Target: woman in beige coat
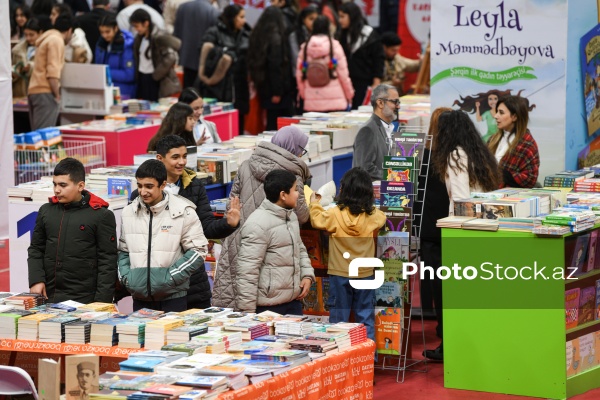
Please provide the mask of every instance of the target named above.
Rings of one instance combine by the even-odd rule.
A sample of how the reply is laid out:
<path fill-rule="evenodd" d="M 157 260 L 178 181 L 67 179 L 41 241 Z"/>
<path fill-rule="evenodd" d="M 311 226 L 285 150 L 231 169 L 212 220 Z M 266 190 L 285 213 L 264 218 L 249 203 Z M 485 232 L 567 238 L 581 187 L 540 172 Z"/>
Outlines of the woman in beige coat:
<path fill-rule="evenodd" d="M 35 43 L 42 32 L 37 19 L 33 18 L 28 20 L 24 26 L 24 39 L 16 45 L 12 50 L 12 82 L 13 98 L 23 97 L 27 96 L 27 89 L 30 77 L 33 70 L 33 66 L 35 53 Z"/>
<path fill-rule="evenodd" d="M 241 164 L 231 190 L 230 199 L 238 196 L 241 204 L 241 213 L 239 229 L 223 241 L 223 248 L 218 263 L 215 275 L 212 302 L 213 306 L 235 308 L 236 291 L 235 287 L 237 264 L 237 257 L 241 239 L 241 228 L 246 220 L 262 203 L 266 196 L 263 189 L 264 179 L 269 172 L 276 169 L 282 169 L 292 172 L 297 178 L 297 188 L 299 196 L 295 212 L 301 225 L 309 219 L 309 212 L 303 188 L 310 178 L 309 168 L 301 158 L 308 141 L 308 136 L 295 127 L 289 126 L 279 130 L 270 142 L 260 142 L 250 159 Z"/>

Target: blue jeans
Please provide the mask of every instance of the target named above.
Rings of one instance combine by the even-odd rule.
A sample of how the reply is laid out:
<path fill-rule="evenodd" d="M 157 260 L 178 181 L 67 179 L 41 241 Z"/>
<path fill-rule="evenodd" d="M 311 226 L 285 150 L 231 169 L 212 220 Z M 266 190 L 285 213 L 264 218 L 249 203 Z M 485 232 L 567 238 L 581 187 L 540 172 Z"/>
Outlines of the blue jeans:
<path fill-rule="evenodd" d="M 375 340 L 374 318 L 375 290 L 355 289 L 349 284 L 350 278 L 333 275 L 329 275 L 329 295 L 327 303 L 329 310 L 329 321 L 333 323 L 349 321 L 350 311 L 354 311 L 355 322 L 362 323 L 366 326 L 367 334 L 370 339 Z M 365 278 L 352 278 L 356 280 L 360 279 L 371 280 L 373 276 Z"/>

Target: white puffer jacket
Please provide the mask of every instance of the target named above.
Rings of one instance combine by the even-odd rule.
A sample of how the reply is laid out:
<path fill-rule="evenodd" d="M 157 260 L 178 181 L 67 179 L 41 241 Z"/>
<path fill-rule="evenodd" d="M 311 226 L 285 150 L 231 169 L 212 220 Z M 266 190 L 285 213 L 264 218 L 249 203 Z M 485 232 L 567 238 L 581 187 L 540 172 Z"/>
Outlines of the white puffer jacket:
<path fill-rule="evenodd" d="M 185 198 L 164 192 L 164 199 L 156 205 L 147 208 L 139 196 L 123 210 L 119 246 L 119 279 L 136 300 L 166 300 L 185 296 L 189 285 L 189 278 L 194 271 L 203 265 L 207 252 L 207 240 L 204 235 L 202 226 L 195 211 L 195 205 Z"/>
<path fill-rule="evenodd" d="M 257 210 L 252 213 L 242 228 L 241 233 L 242 237 L 238 254 L 238 261 L 236 285 L 236 308 L 240 310 L 254 312 L 257 306 L 271 306 L 287 303 L 296 299 L 301 293 L 300 283 L 303 278 L 309 278 L 314 282 L 315 278 L 313 269 L 305 247 L 300 236 L 298 221 L 294 211 L 283 208 L 265 199 Z"/>

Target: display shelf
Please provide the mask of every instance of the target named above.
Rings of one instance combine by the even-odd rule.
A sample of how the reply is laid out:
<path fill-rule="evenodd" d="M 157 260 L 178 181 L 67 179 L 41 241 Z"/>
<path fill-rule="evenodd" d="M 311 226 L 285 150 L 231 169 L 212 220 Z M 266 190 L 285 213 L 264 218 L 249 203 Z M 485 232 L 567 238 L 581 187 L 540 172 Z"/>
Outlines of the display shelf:
<path fill-rule="evenodd" d="M 573 287 L 577 287 L 577 284 L 584 280 L 586 280 L 593 277 L 594 278 L 600 277 L 600 270 L 594 270 L 580 276 L 578 276 L 576 280 L 569 280 L 565 281 L 565 286 L 566 286 L 570 289 Z"/>
<path fill-rule="evenodd" d="M 443 282 L 444 328 L 444 359 L 445 387 L 451 388 L 555 399 L 562 399 L 600 386 L 600 371 L 597 367 L 567 378 L 566 341 L 600 330 L 600 322 L 594 321 L 567 331 L 565 327 L 565 280 L 552 278 L 552 273 L 564 271 L 565 240 L 569 235 L 553 238 L 543 238 L 527 232 L 490 232 L 455 229 L 442 229 L 442 265 L 474 266 L 480 276 L 473 280 L 449 278 Z M 550 279 L 503 279 L 483 280 L 482 264 L 487 262 L 504 267 L 503 271 L 509 271 L 508 266 L 519 268 L 537 265 L 538 270 L 545 267 L 545 275 Z M 595 270 L 582 278 L 590 278 L 599 273 Z M 485 269 L 494 269 L 484 265 Z"/>

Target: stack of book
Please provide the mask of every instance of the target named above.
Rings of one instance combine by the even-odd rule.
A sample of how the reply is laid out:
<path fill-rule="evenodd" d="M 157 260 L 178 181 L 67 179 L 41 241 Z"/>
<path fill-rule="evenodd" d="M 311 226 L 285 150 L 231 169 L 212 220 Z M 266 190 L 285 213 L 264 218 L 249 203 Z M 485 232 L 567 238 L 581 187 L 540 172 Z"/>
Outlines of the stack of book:
<path fill-rule="evenodd" d="M 290 362 L 289 366 L 284 368 L 274 369 L 272 371 L 272 375 L 277 375 L 297 366 L 311 361 L 308 351 L 304 350 L 286 349 L 270 349 L 262 352 L 251 354 L 251 360 L 273 361 L 278 362 Z"/>
<path fill-rule="evenodd" d="M 163 318 L 148 322 L 145 327 L 145 340 L 144 344 L 145 348 L 156 350 L 160 350 L 166 344 L 166 335 L 169 330 L 183 326 L 185 322 L 181 319 Z"/>
<path fill-rule="evenodd" d="M 300 336 L 304 336 L 313 332 L 313 327 L 311 322 L 304 322 L 300 321 L 296 322 L 292 321 L 283 321 L 275 320 L 275 334 L 277 335 Z"/>
<path fill-rule="evenodd" d="M 585 209 L 561 208 L 550 214 L 543 217 L 542 222 L 543 225 L 554 226 L 564 226 L 569 228 L 572 233 L 580 232 L 592 228 L 594 225 L 596 220 L 596 216 L 594 212 Z"/>
<path fill-rule="evenodd" d="M 189 342 L 193 337 L 204 334 L 208 332 L 208 327 L 204 324 L 200 324 L 196 325 L 187 325 L 172 329 L 167 332 L 167 344 L 171 344 Z"/>
<path fill-rule="evenodd" d="M 37 341 L 39 338 L 39 323 L 44 320 L 56 317 L 56 314 L 42 313 L 38 313 L 25 316 L 18 319 L 18 334 L 17 338 L 20 340 L 30 340 Z M 5 326 L 0 321 L 0 323 L 0 331 Z"/>
<path fill-rule="evenodd" d="M 32 312 L 25 310 L 17 310 L 13 309 L 3 313 L 0 313 L 0 338 L 16 339 L 18 330 L 18 320 L 22 317 L 33 314 Z"/>
<path fill-rule="evenodd" d="M 231 325 L 227 325 L 222 328 L 226 331 L 237 331 L 242 332 L 242 340 L 252 340 L 258 337 L 269 334 L 269 329 L 266 323 L 258 321 L 241 321 L 243 322 L 238 322 Z"/>
<path fill-rule="evenodd" d="M 76 311 L 78 308 L 84 305 L 85 304 L 77 302 L 70 300 L 62 302 L 50 304 L 49 306 L 52 311 L 52 312 L 65 313 Z"/>
<path fill-rule="evenodd" d="M 109 318 L 112 314 L 108 312 L 103 312 L 87 311 L 81 308 L 82 312 L 78 314 L 78 315 L 82 321 L 88 321 L 92 322 L 101 320 Z"/>
<path fill-rule="evenodd" d="M 326 340 L 308 339 L 299 339 L 289 343 L 289 347 L 292 349 L 301 350 L 305 350 L 311 353 L 321 353 L 325 355 L 338 352 L 337 344 L 333 341 Z"/>
<path fill-rule="evenodd" d="M 439 219 L 438 219 L 436 223 L 436 227 L 443 228 L 454 228 L 461 229 L 463 224 L 468 221 L 476 219 L 475 217 L 457 216 L 451 216 Z"/>
<path fill-rule="evenodd" d="M 190 342 L 180 343 L 168 344 L 163 346 L 161 350 L 168 351 L 178 351 L 183 353 L 188 356 L 199 353 L 206 353 L 206 346 L 202 344 L 193 342 L 194 341 L 188 341 Z"/>
<path fill-rule="evenodd" d="M 537 217 L 532 217 L 528 218 L 499 218 L 498 221 L 500 230 L 505 230 L 527 232 L 532 232 L 534 226 L 534 222 Z"/>
<path fill-rule="evenodd" d="M 499 222 L 494 219 L 481 219 L 477 218 L 464 222 L 461 229 L 474 230 L 497 231 L 499 227 Z"/>
<path fill-rule="evenodd" d="M 165 365 L 178 360 L 186 356 L 181 352 L 177 352 L 157 350 L 153 350 L 149 351 L 146 351 L 134 353 L 130 353 L 127 360 L 119 363 L 121 369 L 125 371 L 151 372 L 155 372 L 155 368 L 160 365 Z"/>
<path fill-rule="evenodd" d="M 338 323 L 327 327 L 326 332 L 343 332 L 347 333 L 350 338 L 351 345 L 354 346 L 363 342 L 367 340 L 367 333 L 366 328 L 363 324 L 359 323 Z"/>
<path fill-rule="evenodd" d="M 267 342 L 255 340 L 251 340 L 236 346 L 230 346 L 227 352 L 236 356 L 237 357 L 242 357 L 253 353 L 262 351 L 272 347 L 273 342 Z M 285 344 L 281 343 L 276 343 L 280 347 L 285 347 Z"/>
<path fill-rule="evenodd" d="M 7 305 L 12 305 L 16 309 L 21 310 L 25 310 L 45 304 L 45 298 L 43 295 L 35 293 L 20 293 L 16 295 L 4 298 L 4 303 Z"/>
<path fill-rule="evenodd" d="M 39 342 L 49 342 L 60 343 L 65 341 L 65 326 L 76 322 L 80 321 L 80 318 L 75 316 L 71 316 L 67 314 L 44 320 L 39 323 Z"/>
<path fill-rule="evenodd" d="M 560 187 L 573 188 L 578 181 L 582 181 L 588 178 L 594 178 L 594 172 L 590 170 L 578 170 L 576 171 L 562 171 L 558 173 L 545 177 L 544 184 L 545 187 Z"/>
<path fill-rule="evenodd" d="M 224 332 L 209 332 L 205 334 L 196 336 L 192 339 L 194 342 L 202 344 L 206 346 L 206 353 L 211 354 L 225 354 L 230 346 L 239 346 L 242 342 L 242 332 Z"/>
<path fill-rule="evenodd" d="M 580 181 L 576 181 L 574 185 L 574 190 L 578 192 L 600 192 L 600 178 L 588 178 L 590 179 L 585 179 Z"/>
<path fill-rule="evenodd" d="M 123 323 L 116 325 L 116 332 L 118 335 L 118 346 L 126 348 L 140 348 L 144 345 L 145 339 L 145 330 L 146 320 L 133 318 L 127 318 Z"/>
<path fill-rule="evenodd" d="M 125 318 L 121 317 L 115 317 L 93 322 L 92 321 L 91 330 L 90 344 L 98 346 L 114 346 L 118 344 L 118 334 L 116 330 L 117 325 L 124 323 Z"/>
<path fill-rule="evenodd" d="M 79 321 L 65 326 L 65 342 L 68 343 L 81 344 L 85 344 L 90 342 L 91 332 L 91 321 Z"/>
<path fill-rule="evenodd" d="M 347 332 L 314 332 L 311 334 L 306 336 L 306 339 L 311 340 L 327 340 L 335 342 L 337 346 L 340 351 L 347 349 L 351 347 L 351 341 L 349 336 Z"/>

